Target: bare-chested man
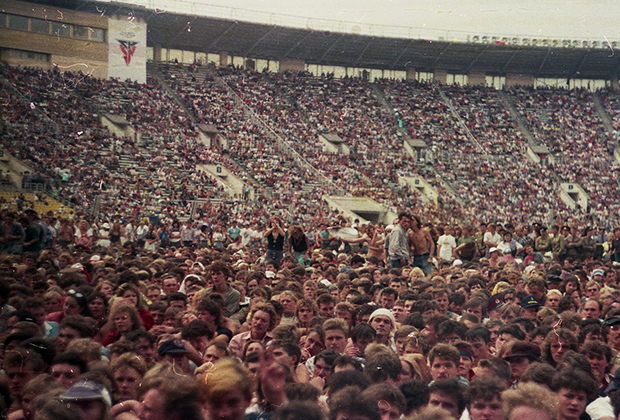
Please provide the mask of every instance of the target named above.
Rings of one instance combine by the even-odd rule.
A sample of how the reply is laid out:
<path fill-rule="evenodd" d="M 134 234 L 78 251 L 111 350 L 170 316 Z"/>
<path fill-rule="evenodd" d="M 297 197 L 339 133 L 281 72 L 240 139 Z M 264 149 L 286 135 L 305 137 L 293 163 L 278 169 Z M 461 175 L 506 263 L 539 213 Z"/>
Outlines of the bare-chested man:
<path fill-rule="evenodd" d="M 422 227 L 421 220 L 418 215 L 414 215 L 411 224 L 409 232 L 409 240 L 414 254 L 413 266 L 421 268 L 427 275 L 431 273 L 432 265 L 431 255 L 434 254 L 435 246 L 428 229 Z"/>

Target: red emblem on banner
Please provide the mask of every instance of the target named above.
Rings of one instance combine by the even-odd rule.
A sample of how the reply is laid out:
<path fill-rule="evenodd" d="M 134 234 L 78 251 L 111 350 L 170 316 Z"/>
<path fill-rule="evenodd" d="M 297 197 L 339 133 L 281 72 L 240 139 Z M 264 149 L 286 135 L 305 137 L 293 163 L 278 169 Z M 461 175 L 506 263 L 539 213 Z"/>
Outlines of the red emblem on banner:
<path fill-rule="evenodd" d="M 121 49 L 126 65 L 129 66 L 132 58 L 135 52 L 137 43 L 139 42 L 132 41 L 118 40 L 120 49 Z"/>

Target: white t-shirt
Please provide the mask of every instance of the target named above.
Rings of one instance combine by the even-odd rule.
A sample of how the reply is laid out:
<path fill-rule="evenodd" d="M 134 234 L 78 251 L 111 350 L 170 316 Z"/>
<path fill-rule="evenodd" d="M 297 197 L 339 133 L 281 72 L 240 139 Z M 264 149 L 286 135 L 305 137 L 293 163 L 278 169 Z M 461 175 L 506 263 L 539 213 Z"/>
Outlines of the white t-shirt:
<path fill-rule="evenodd" d="M 439 258 L 448 261 L 450 261 L 453 255 L 452 253 L 454 248 L 456 248 L 456 243 L 455 239 L 452 235 L 444 234 L 439 238 L 437 242 L 438 252 Z"/>

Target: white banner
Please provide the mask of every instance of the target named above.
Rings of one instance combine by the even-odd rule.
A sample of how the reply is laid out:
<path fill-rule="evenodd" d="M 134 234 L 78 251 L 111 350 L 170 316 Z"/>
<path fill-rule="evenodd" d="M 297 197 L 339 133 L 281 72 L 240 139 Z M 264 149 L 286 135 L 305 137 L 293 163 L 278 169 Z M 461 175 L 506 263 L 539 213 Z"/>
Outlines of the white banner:
<path fill-rule="evenodd" d="M 108 77 L 114 77 L 123 80 L 129 79 L 144 83 L 146 82 L 146 74 L 147 26 L 146 22 L 138 18 L 132 16 L 115 17 L 108 19 Z"/>

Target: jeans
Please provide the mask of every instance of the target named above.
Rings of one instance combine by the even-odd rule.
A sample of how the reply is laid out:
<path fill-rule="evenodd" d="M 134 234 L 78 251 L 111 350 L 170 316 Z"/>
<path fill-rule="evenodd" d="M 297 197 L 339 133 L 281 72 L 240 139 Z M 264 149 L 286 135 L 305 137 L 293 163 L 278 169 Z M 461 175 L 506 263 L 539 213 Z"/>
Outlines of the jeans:
<path fill-rule="evenodd" d="M 424 254 L 414 255 L 413 264 L 414 267 L 418 267 L 422 269 L 426 275 L 430 274 L 432 269 L 432 264 L 429 263 L 428 260 L 431 254 L 428 253 Z"/>

